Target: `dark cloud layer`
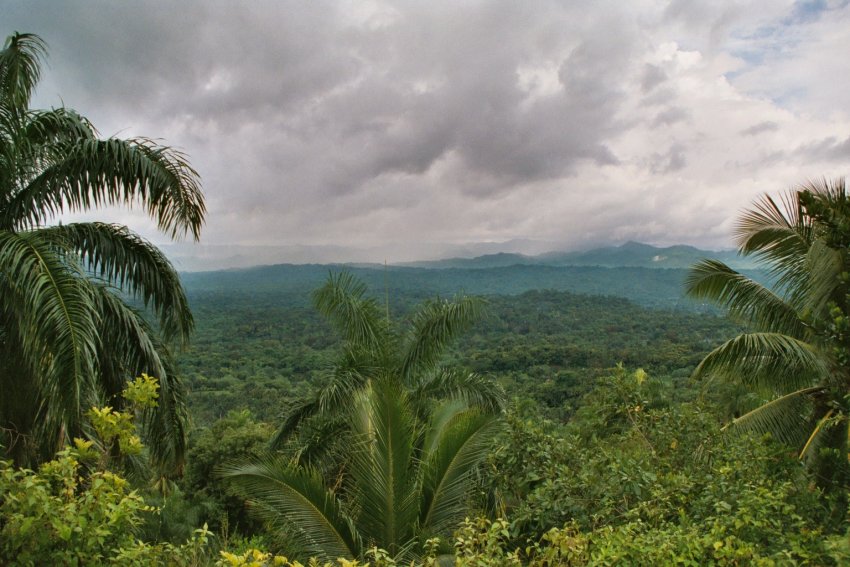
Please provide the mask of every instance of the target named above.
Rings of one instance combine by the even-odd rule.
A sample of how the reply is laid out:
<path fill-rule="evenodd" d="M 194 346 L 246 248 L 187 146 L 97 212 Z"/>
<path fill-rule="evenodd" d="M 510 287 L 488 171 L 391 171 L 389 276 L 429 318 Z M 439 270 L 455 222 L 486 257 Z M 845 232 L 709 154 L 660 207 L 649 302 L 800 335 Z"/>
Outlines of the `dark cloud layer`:
<path fill-rule="evenodd" d="M 817 93 L 818 106 L 805 106 L 809 91 L 790 73 L 766 92 L 756 77 L 780 65 L 792 68 L 817 55 L 846 70 L 848 63 L 831 51 L 843 42 L 840 30 L 849 10 L 836 10 L 831 18 L 793 18 L 799 7 L 729 3 L 639 2 L 610 6 L 551 1 L 395 2 L 236 2 L 209 0 L 176 3 L 36 0 L 7 2 L 3 19 L 10 28 L 38 32 L 51 45 L 50 68 L 36 102 L 45 105 L 67 104 L 89 116 L 104 134 L 160 136 L 187 151 L 202 174 L 211 210 L 206 241 L 302 245 L 404 243 L 408 244 L 528 238 L 574 245 L 639 238 L 660 243 L 679 241 L 712 246 L 730 245 L 726 220 L 761 190 L 778 190 L 814 174 L 838 174 L 847 164 L 848 108 L 825 108 L 826 93 Z M 783 35 L 763 31 L 781 25 L 802 49 L 776 61 Z M 794 107 L 782 103 L 786 92 L 795 92 Z M 774 54 L 761 59 L 736 53 Z"/>

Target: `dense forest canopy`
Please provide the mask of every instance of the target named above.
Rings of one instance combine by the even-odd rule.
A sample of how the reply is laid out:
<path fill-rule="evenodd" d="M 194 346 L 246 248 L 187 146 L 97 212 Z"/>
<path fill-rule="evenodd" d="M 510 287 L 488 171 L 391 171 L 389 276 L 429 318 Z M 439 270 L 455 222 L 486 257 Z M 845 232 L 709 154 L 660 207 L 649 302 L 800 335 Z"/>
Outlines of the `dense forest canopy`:
<path fill-rule="evenodd" d="M 578 397 L 589 390 L 596 379 L 621 362 L 632 368 L 642 367 L 661 377 L 675 377 L 683 384 L 703 356 L 715 345 L 739 329 L 724 318 L 673 309 L 645 309 L 623 298 L 580 295 L 565 291 L 542 290 L 513 295 L 486 296 L 486 316 L 453 346 L 448 356 L 456 363 L 503 383 L 510 395 L 530 395 L 549 411 L 566 417 Z M 307 306 L 310 291 L 253 294 L 244 292 L 194 294 L 191 282 L 187 286 L 198 323 L 192 350 L 180 357 L 181 368 L 188 381 L 195 419 L 206 421 L 222 416 L 232 409 L 249 408 L 261 419 L 270 419 L 281 412 L 287 401 L 320 381 L 336 345 L 334 332 L 311 307 Z M 395 317 L 405 318 L 423 293 L 414 287 L 400 289 L 391 284 L 390 309 Z M 382 294 L 372 289 L 375 299 L 383 301 Z"/>

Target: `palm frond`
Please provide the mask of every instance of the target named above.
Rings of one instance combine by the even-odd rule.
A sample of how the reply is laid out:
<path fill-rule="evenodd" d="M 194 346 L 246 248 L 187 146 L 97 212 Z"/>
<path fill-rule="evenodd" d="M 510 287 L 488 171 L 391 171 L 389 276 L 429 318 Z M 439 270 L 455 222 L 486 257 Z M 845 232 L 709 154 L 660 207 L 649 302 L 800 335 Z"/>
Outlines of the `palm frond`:
<path fill-rule="evenodd" d="M 181 474 L 187 449 L 188 427 L 189 420 L 183 385 L 180 380 L 173 357 L 139 312 L 131 308 L 106 286 L 95 286 L 98 310 L 101 315 L 101 330 L 98 360 L 100 377 L 99 386 L 105 389 L 108 404 L 114 407 L 122 407 L 120 396 L 128 380 L 145 373 L 158 379 L 160 387 L 158 405 L 145 411 L 142 421 L 143 436 L 150 453 L 153 465 L 159 475 L 177 476 Z"/>
<path fill-rule="evenodd" d="M 712 351 L 702 360 L 693 373 L 695 377 L 709 377 L 716 376 L 745 384 L 752 387 L 769 389 L 775 393 L 783 393 L 815 384 L 828 374 L 829 364 L 821 352 L 808 343 L 780 333 L 747 333 L 731 339 Z"/>
<path fill-rule="evenodd" d="M 197 241 L 204 220 L 205 208 L 199 185 L 198 176 L 180 152 L 142 138 L 128 140 L 84 138 L 65 143 L 56 151 L 56 159 L 46 167 L 24 187 L 14 195 L 6 207 L 6 215 L 18 230 L 37 227 L 47 219 L 65 211 L 82 211 L 108 205 L 140 203 L 157 223 L 159 228 L 174 239 L 190 232 Z"/>
<path fill-rule="evenodd" d="M 166 340 L 179 336 L 185 345 L 195 324 L 178 274 L 170 262 L 161 251 L 122 225 L 93 222 L 62 225 L 41 229 L 41 233 L 47 238 L 55 238 L 79 254 L 84 265 L 90 273 L 143 301 L 145 307 L 150 306 L 159 318 L 160 328 Z"/>
<path fill-rule="evenodd" d="M 727 309 L 732 314 L 764 330 L 769 330 L 800 338 L 805 337 L 806 329 L 795 309 L 769 289 L 732 269 L 722 262 L 714 260 L 703 260 L 690 269 L 685 282 L 686 293 L 691 297 L 710 300 Z"/>
<path fill-rule="evenodd" d="M 141 177 L 149 180 L 146 201 L 151 217 L 155 219 L 160 229 L 175 239 L 190 233 L 196 242 L 200 237 L 200 230 L 203 224 L 206 211 L 198 173 L 191 166 L 185 153 L 172 147 L 158 145 L 155 141 L 147 138 L 136 138 L 129 141 L 134 149 L 147 157 L 149 173 Z"/>
<path fill-rule="evenodd" d="M 810 417 L 814 397 L 824 391 L 822 387 L 815 386 L 794 391 L 771 401 L 734 420 L 725 427 L 744 432 L 751 431 L 762 433 L 769 433 L 782 442 L 794 447 L 800 447 L 806 438 L 806 432 Z"/>
<path fill-rule="evenodd" d="M 824 434 L 829 427 L 835 423 L 835 420 L 831 420 L 835 410 L 831 407 L 824 416 L 820 418 L 800 451 L 799 456 L 800 459 L 805 459 L 811 449 L 811 454 L 817 454 L 818 450 L 823 444 Z M 840 420 L 844 416 L 839 416 Z"/>
<path fill-rule="evenodd" d="M 413 459 L 416 421 L 405 394 L 397 382 L 390 380 L 372 381 L 371 386 L 360 395 L 352 417 L 352 429 L 356 446 L 352 453 L 349 471 L 352 482 L 351 494 L 358 510 L 357 526 L 364 539 L 377 541 L 393 556 L 401 552 L 413 535 L 417 510 L 414 489 Z"/>
<path fill-rule="evenodd" d="M 33 91 L 41 75 L 41 62 L 46 54 L 46 45 L 41 38 L 33 34 L 16 32 L 6 39 L 3 49 L 0 53 L 0 99 L 4 103 L 17 108 L 24 109 L 28 106 Z"/>
<path fill-rule="evenodd" d="M 186 391 L 168 347 L 155 338 L 154 344 L 164 363 L 164 372 L 157 377 L 160 386 L 157 406 L 146 411 L 144 418 L 144 431 L 153 465 L 159 473 L 169 476 L 182 476 L 188 444 L 189 413 L 186 398 Z"/>
<path fill-rule="evenodd" d="M 450 369 L 440 368 L 434 373 L 428 376 L 421 381 L 411 395 L 411 399 L 417 401 L 454 399 L 463 401 L 466 405 L 479 408 L 484 412 L 494 414 L 501 413 L 504 409 L 506 401 L 505 391 L 499 383 L 475 373 L 468 373 Z"/>
<path fill-rule="evenodd" d="M 327 490 L 318 474 L 308 469 L 293 468 L 280 459 L 268 459 L 249 464 L 222 466 L 218 473 L 229 479 L 247 496 L 257 512 L 268 521 L 287 531 L 303 548 L 307 555 L 314 556 L 324 561 L 332 561 L 340 557 L 355 558 L 360 556 L 362 549 L 361 540 L 351 520 L 345 514 L 341 504 L 331 491 Z"/>
<path fill-rule="evenodd" d="M 286 455 L 291 457 L 292 462 L 299 465 L 315 468 L 325 474 L 325 478 L 335 477 L 340 483 L 343 479 L 340 475 L 345 471 L 351 439 L 350 422 L 342 416 L 328 416 L 318 415 L 300 428 L 297 435 L 283 448 Z"/>
<path fill-rule="evenodd" d="M 498 416 L 484 413 L 475 409 L 461 408 L 449 403 L 444 411 L 439 410 L 434 414 L 423 454 L 422 491 L 419 521 L 422 529 L 433 534 L 443 534 L 454 528 L 466 512 L 469 493 L 469 479 L 474 469 L 486 456 L 492 444 L 501 422 Z"/>
<path fill-rule="evenodd" d="M 424 460 L 428 458 L 427 456 L 435 453 L 448 428 L 452 425 L 458 416 L 472 409 L 460 399 L 450 399 L 444 401 L 432 409 L 429 414 L 427 421 L 427 428 L 424 430 L 421 442 L 421 459 Z"/>
<path fill-rule="evenodd" d="M 285 415 L 282 423 L 273 436 L 269 444 L 269 448 L 273 450 L 279 450 L 283 448 L 287 442 L 304 421 L 316 414 L 319 409 L 319 403 L 317 399 L 307 399 L 298 401 Z"/>
<path fill-rule="evenodd" d="M 6 339 L 14 341 L 29 366 L 30 378 L 36 382 L 44 400 L 42 424 L 55 435 L 64 427 L 74 431 L 86 406 L 86 394 L 91 391 L 98 338 L 98 322 L 90 284 L 62 253 L 35 233 L 13 233 L 0 231 L 0 266 L 4 267 L 0 281 L 0 307 L 14 322 Z"/>
<path fill-rule="evenodd" d="M 347 271 L 336 274 L 330 274 L 327 282 L 313 293 L 313 301 L 316 308 L 343 336 L 344 340 L 353 347 L 372 353 L 378 353 L 387 347 L 388 335 L 377 304 L 374 299 L 365 297 L 366 286 Z"/>
<path fill-rule="evenodd" d="M 40 172 L 41 168 L 61 158 L 60 152 L 64 150 L 64 141 L 91 138 L 95 136 L 95 130 L 87 120 L 71 110 L 62 108 L 49 110 L 29 110 L 23 113 L 12 111 L 0 103 L 0 182 L 3 188 L 3 198 L 0 202 L 0 228 L 9 230 L 15 228 L 16 222 L 7 208 L 6 202 Z"/>
<path fill-rule="evenodd" d="M 319 389 L 317 393 L 311 397 L 297 401 L 289 411 L 285 414 L 283 422 L 275 434 L 269 446 L 273 449 L 280 449 L 305 421 L 317 414 L 334 417 L 347 409 L 357 393 L 366 385 L 367 377 L 346 367 L 335 367 L 330 370 L 331 374 L 327 385 Z"/>
<path fill-rule="evenodd" d="M 166 367 L 154 338 L 155 334 L 141 313 L 126 304 L 113 289 L 103 284 L 93 285 L 93 297 L 100 319 L 100 327 L 102 331 L 99 336 L 97 361 L 101 377 L 100 385 L 106 396 L 104 402 L 114 407 L 120 407 L 120 397 L 128 380 L 137 377 L 143 372 L 157 377 L 166 373 Z"/>
<path fill-rule="evenodd" d="M 811 219 L 804 214 L 797 192 L 790 192 L 780 198 L 781 204 L 768 195 L 763 196 L 753 204 L 752 208 L 744 213 L 739 220 L 735 230 L 740 252 L 744 254 L 755 254 L 762 259 L 770 266 L 772 275 L 776 276 L 780 286 L 793 286 L 796 282 L 796 276 L 802 272 L 800 268 L 813 236 Z"/>
<path fill-rule="evenodd" d="M 334 374 L 333 378 L 328 385 L 320 389 L 317 398 L 319 410 L 326 413 L 333 413 L 351 403 L 356 393 L 364 388 L 368 380 L 368 376 L 356 371 L 351 371 L 346 368 L 336 368 Z"/>
<path fill-rule="evenodd" d="M 197 240 L 205 212 L 198 176 L 180 152 L 145 138 L 100 140 L 91 122 L 70 109 L 36 110 L 28 109 L 32 92 L 39 78 L 46 45 L 35 35 L 14 33 L 0 52 L 0 323 L 3 327 L 0 351 L 7 359 L 0 366 L 3 395 L 12 391 L 25 406 L 29 417 L 20 421 L 21 412 L 0 403 L 0 421 L 14 420 L 11 430 L 50 446 L 50 455 L 63 435 L 74 435 L 81 426 L 81 412 L 97 402 L 120 406 L 120 393 L 127 379 L 146 371 L 160 380 L 160 406 L 144 418 L 156 466 L 168 460 L 178 472 L 185 452 L 187 416 L 182 388 L 166 346 L 139 313 L 123 304 L 114 285 L 142 300 L 159 318 L 158 334 L 187 341 L 193 321 L 177 274 L 161 253 L 124 227 L 94 223 L 42 228 L 54 215 L 114 204 L 141 205 L 172 238 L 191 233 Z"/>
<path fill-rule="evenodd" d="M 470 328 L 472 324 L 480 318 L 483 312 L 484 300 L 478 297 L 458 296 L 451 301 L 439 300 L 430 301 L 417 311 L 413 318 L 412 331 L 406 342 L 401 365 L 401 373 L 407 380 L 417 371 L 435 366 L 447 346 L 462 332 Z"/>
<path fill-rule="evenodd" d="M 814 220 L 817 236 L 822 239 L 829 245 L 836 248 L 846 248 L 850 243 L 850 202 L 847 197 L 846 185 L 844 177 L 832 180 L 824 179 L 817 181 L 810 181 L 799 188 L 799 197 L 807 215 Z"/>
<path fill-rule="evenodd" d="M 831 302 L 842 302 L 847 292 L 847 283 L 843 281 L 842 274 L 846 269 L 844 262 L 847 250 L 841 250 L 828 246 L 823 240 L 816 240 L 810 248 L 806 257 L 808 280 L 805 286 L 799 290 L 799 301 L 814 317 L 822 319 L 828 317 L 828 307 Z"/>
<path fill-rule="evenodd" d="M 53 157 L 53 153 L 59 149 L 58 142 L 91 138 L 95 137 L 96 131 L 91 122 L 71 109 L 61 108 L 46 110 L 29 110 L 26 116 L 26 121 L 15 141 L 19 153 L 39 159 L 45 159 Z M 20 149 L 23 144 L 26 149 Z"/>

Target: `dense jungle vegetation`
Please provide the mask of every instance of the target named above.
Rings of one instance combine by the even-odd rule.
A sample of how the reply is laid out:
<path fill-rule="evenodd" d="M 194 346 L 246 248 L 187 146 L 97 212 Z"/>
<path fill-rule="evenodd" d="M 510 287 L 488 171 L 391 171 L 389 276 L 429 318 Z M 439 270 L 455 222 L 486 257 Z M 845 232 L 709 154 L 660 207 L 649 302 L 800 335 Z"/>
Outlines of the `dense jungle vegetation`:
<path fill-rule="evenodd" d="M 689 374 L 707 352 L 740 328 L 721 316 L 674 309 L 645 309 L 621 297 L 581 295 L 570 292 L 540 289 L 515 295 L 486 295 L 485 316 L 453 345 L 446 357 L 454 364 L 487 376 L 501 383 L 510 395 L 538 402 L 548 417 L 567 418 L 580 397 L 591 389 L 596 381 L 621 362 L 630 368 L 643 368 L 655 376 L 687 388 Z M 189 399 L 196 424 L 206 424 L 234 409 L 250 409 L 258 419 L 273 420 L 289 400 L 323 381 L 323 371 L 338 345 L 336 333 L 309 304 L 310 288 L 305 284 L 301 291 L 252 293 L 243 291 L 198 293 L 189 283 L 188 292 L 198 324 L 191 351 L 182 356 L 179 363 L 190 389 Z M 414 284 L 404 287 L 388 284 L 391 316 L 404 319 L 423 297 Z M 374 298 L 385 302 L 383 290 L 372 288 Z M 376 271 L 373 280 L 384 277 Z"/>
<path fill-rule="evenodd" d="M 139 200 L 165 234 L 199 236 L 205 212 L 197 176 L 181 154 L 145 139 L 100 139 L 91 124 L 72 110 L 28 108 L 46 46 L 36 35 L 15 33 L 0 53 L 0 449 L 0 563 L 11 565 L 536 565 L 842 565 L 850 563 L 848 520 L 850 394 L 850 200 L 842 179 L 804 186 L 778 201 L 766 196 L 738 219 L 738 249 L 765 270 L 759 274 L 742 274 L 718 260 L 704 260 L 688 270 L 524 265 L 445 269 L 303 266 L 274 266 L 242 271 L 178 275 L 161 252 L 123 226 L 94 223 L 49 226 L 54 213 Z"/>
<path fill-rule="evenodd" d="M 362 548 L 323 553 L 322 548 L 287 538 L 286 521 L 256 510 L 284 509 L 281 484 L 265 488 L 252 507 L 245 504 L 245 489 L 223 477 L 222 465 L 267 467 L 248 471 L 268 477 L 285 472 L 289 464 L 269 459 L 269 443 L 293 408 L 333 381 L 345 333 L 313 307 L 308 288 L 274 294 L 188 292 L 198 324 L 193 347 L 180 357 L 193 424 L 185 475 L 164 490 L 130 492 L 133 483 L 91 497 L 92 465 L 67 452 L 37 476 L 6 468 L 5 485 L 10 492 L 24 482 L 41 487 L 37 503 L 59 513 L 70 529 L 108 519 L 97 510 L 120 503 L 128 519 L 105 531 L 104 543 L 79 542 L 79 549 L 115 555 L 125 561 L 195 564 L 282 564 L 312 555 L 331 561 L 347 556 L 376 564 L 427 564 L 451 557 L 459 564 L 481 565 L 630 564 L 840 564 L 848 559 L 846 528 L 846 485 L 823 487 L 792 450 L 763 433 L 747 432 L 732 435 L 721 426 L 763 398 L 730 382 L 691 379 L 692 371 L 713 348 L 748 328 L 711 313 L 642 307 L 622 298 L 548 290 L 484 297 L 482 316 L 447 345 L 440 364 L 492 380 L 505 390 L 505 418 L 478 461 L 463 499 L 466 516 L 456 517 L 455 525 L 408 555 L 369 547 L 367 538 Z M 417 290 L 394 289 L 389 295 L 389 317 L 402 328 L 413 320 L 422 302 Z M 338 478 L 343 448 L 332 443 L 332 456 L 308 462 L 314 473 Z M 75 500 L 49 493 L 58 469 L 74 478 Z M 385 289 L 364 290 L 379 320 L 387 314 Z M 298 438 L 324 438 L 321 425 Z M 158 507 L 155 513 L 145 512 L 145 504 Z"/>

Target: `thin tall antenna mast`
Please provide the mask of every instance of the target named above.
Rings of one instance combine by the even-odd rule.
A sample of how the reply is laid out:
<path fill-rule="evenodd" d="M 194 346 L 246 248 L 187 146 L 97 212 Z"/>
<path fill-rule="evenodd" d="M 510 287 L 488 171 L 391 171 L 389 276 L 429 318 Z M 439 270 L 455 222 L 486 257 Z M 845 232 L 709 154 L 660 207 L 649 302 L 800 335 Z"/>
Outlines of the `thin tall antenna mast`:
<path fill-rule="evenodd" d="M 384 268 L 384 274 L 385 296 L 385 302 L 386 316 L 387 326 L 390 322 L 389 299 L 388 284 L 387 265 L 387 261 L 385 257 Z"/>

